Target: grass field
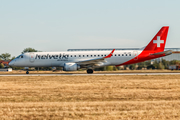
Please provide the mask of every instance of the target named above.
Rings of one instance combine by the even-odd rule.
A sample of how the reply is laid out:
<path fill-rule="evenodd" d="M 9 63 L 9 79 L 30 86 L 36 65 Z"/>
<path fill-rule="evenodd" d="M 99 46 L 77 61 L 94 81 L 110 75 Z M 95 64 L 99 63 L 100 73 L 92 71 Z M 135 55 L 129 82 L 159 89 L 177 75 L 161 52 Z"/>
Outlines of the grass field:
<path fill-rule="evenodd" d="M 0 77 L 0 119 L 69 119 L 105 119 L 103 120 L 112 119 L 135 120 L 137 119 L 148 120 L 164 120 L 169 119 L 171 120 L 180 119 L 180 75 L 166 75 L 154 76 L 148 75 L 140 76 L 136 75 L 136 76 L 130 75 L 132 76 L 75 76 L 31 77 Z"/>

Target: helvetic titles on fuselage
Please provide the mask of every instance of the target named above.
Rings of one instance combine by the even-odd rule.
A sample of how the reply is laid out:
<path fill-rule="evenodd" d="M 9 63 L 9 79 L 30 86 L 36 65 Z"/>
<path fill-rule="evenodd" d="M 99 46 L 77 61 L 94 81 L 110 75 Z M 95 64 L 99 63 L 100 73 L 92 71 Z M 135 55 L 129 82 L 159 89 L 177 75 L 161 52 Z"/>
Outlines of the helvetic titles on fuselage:
<path fill-rule="evenodd" d="M 44 55 L 39 55 L 37 53 L 35 59 L 61 59 L 59 60 L 66 59 L 67 60 L 69 56 L 68 54 L 62 54 L 56 55 L 58 54 L 54 55 L 48 55 L 50 54 Z"/>

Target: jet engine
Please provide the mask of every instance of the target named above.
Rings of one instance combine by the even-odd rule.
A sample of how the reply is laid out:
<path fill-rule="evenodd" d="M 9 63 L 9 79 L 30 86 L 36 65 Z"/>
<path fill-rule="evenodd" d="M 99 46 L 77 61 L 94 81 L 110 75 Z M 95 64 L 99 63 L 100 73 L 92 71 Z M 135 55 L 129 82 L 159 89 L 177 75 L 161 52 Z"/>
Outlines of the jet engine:
<path fill-rule="evenodd" d="M 80 67 L 80 66 L 75 63 L 65 63 L 63 69 L 65 71 L 75 71 L 81 68 Z"/>

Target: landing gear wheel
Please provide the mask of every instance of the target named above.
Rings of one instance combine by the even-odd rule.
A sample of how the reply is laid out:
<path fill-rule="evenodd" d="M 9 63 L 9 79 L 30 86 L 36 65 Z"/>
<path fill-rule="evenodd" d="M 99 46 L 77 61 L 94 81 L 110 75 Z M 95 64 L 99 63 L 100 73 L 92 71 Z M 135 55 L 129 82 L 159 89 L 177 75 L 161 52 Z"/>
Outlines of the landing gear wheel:
<path fill-rule="evenodd" d="M 93 70 L 92 69 L 88 69 L 87 72 L 88 74 L 92 74 L 93 72 Z"/>
<path fill-rule="evenodd" d="M 29 71 L 27 71 L 26 74 L 29 74 Z"/>

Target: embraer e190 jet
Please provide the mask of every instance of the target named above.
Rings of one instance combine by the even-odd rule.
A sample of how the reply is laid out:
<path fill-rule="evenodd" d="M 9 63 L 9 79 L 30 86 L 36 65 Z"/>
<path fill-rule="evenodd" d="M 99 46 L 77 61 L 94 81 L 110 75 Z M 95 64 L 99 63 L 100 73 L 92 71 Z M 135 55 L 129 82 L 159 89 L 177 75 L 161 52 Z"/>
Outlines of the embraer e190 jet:
<path fill-rule="evenodd" d="M 169 26 L 163 26 L 159 31 L 149 43 L 143 50 L 117 50 L 113 49 L 112 51 L 76 51 L 56 52 L 33 52 L 25 53 L 20 55 L 9 63 L 10 66 L 25 67 L 63 67 L 64 72 L 65 71 L 75 71 L 81 69 L 87 69 L 87 73 L 93 73 L 93 69 L 99 67 L 108 66 L 112 65 L 117 66 L 132 64 L 141 62 L 165 56 L 172 54 L 172 52 L 170 51 L 164 51 L 165 46 L 168 32 Z M 28 70 L 25 74 L 29 74 Z"/>

